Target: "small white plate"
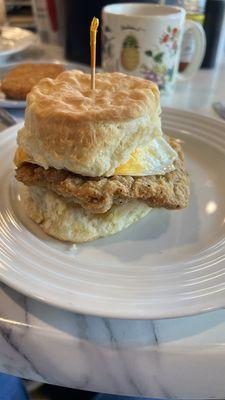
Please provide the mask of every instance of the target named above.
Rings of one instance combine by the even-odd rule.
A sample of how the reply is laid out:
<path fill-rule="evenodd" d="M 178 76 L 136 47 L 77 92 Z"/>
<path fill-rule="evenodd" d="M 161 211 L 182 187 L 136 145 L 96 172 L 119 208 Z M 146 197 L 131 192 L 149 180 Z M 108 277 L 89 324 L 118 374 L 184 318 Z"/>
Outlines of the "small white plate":
<path fill-rule="evenodd" d="M 28 47 L 36 42 L 37 42 L 37 37 L 35 34 L 28 30 L 22 29 L 17 27 L 13 27 L 1 26 L 0 29 L 1 30 L 0 37 L 0 57 L 7 57 L 16 53 L 20 52 L 24 50 Z"/>
<path fill-rule="evenodd" d="M 4 97 L 2 92 L 0 92 L 0 107 L 10 109 L 25 109 L 26 105 L 26 101 L 13 100 L 9 99 L 8 99 Z"/>
<path fill-rule="evenodd" d="M 84 72 L 89 73 L 90 71 L 90 67 L 79 63 L 68 62 L 66 63 L 61 62 L 58 60 L 49 60 L 29 61 L 29 60 L 25 62 L 27 62 L 36 64 L 37 63 L 51 63 L 60 64 L 64 66 L 65 70 L 78 69 L 83 71 Z M 26 101 L 16 100 L 9 99 L 5 97 L 4 93 L 0 90 L 0 107 L 10 109 L 25 109 L 26 105 Z M 23 62 L 11 63 L 3 65 L 0 69 L 0 81 L 4 78 L 6 74 L 10 72 L 10 70 L 11 70 L 24 63 L 24 60 Z"/>
<path fill-rule="evenodd" d="M 159 318 L 185 316 L 225 306 L 225 187 L 224 183 L 225 163 L 225 123 L 183 111 L 167 109 L 163 111 L 163 124 L 165 133 L 178 138 L 183 146 L 186 158 L 186 164 L 191 176 L 191 195 L 189 208 L 181 211 L 153 210 L 144 219 L 118 234 L 86 244 L 74 246 L 53 239 L 42 232 L 40 228 L 30 221 L 24 212 L 20 185 L 15 181 L 12 160 L 16 145 L 16 132 L 20 126 L 13 127 L 0 134 L 0 157 L 1 161 L 0 178 L 1 195 L 0 210 L 0 279 L 16 289 L 32 297 L 72 311 L 101 316 L 125 318 Z"/>

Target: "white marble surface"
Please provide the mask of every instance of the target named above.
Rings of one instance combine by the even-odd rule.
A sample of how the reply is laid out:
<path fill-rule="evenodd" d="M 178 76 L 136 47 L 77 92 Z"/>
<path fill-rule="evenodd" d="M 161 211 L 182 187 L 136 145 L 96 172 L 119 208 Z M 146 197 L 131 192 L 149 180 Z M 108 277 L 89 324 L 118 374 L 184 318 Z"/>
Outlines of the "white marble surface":
<path fill-rule="evenodd" d="M 220 399 L 225 398 L 224 376 L 225 372 L 225 311 L 221 310 L 198 316 L 167 320 L 143 321 L 115 320 L 84 316 L 63 311 L 28 298 L 1 284 L 0 289 L 0 371 L 9 373 L 39 381 L 47 382 L 81 389 L 138 396 L 178 399 Z M 175 94 L 161 98 L 163 105 L 187 109 L 216 117 L 211 107 L 212 102 L 218 100 L 225 102 L 225 79 L 224 65 L 218 71 L 200 71 L 194 80 L 187 84 L 177 84 Z"/>
<path fill-rule="evenodd" d="M 105 392 L 164 398 L 195 399 L 222 399 L 225 395 L 224 379 L 225 365 L 225 311 L 219 311 L 192 317 L 178 319 L 151 321 L 130 321 L 106 319 L 77 315 L 51 307 L 27 298 L 2 285 L 0 291 L 0 370 L 27 378 L 81 389 Z"/>

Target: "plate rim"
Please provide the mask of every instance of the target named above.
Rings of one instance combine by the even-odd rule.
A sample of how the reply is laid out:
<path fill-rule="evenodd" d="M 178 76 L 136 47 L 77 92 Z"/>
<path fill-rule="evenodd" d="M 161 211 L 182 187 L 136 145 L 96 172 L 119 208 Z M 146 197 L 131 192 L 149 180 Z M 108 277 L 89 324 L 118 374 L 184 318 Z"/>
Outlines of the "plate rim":
<path fill-rule="evenodd" d="M 0 280 L 7 285 L 31 298 L 35 299 L 62 309 L 86 315 L 90 315 L 98 317 L 105 317 L 110 318 L 140 320 L 174 318 L 195 315 L 211 311 L 225 307 L 225 297 L 224 299 L 224 303 L 220 305 L 208 305 L 204 307 L 202 305 L 201 310 L 196 310 L 196 306 L 189 305 L 183 310 L 177 310 L 177 313 L 166 312 L 162 315 L 154 315 L 151 309 L 149 315 L 144 309 L 144 313 L 135 309 L 134 312 L 130 311 L 124 315 L 123 311 L 122 314 L 114 310 L 93 310 L 93 308 L 88 309 L 85 302 L 84 308 L 81 304 L 71 304 L 67 303 L 62 304 L 62 301 L 59 301 L 58 298 L 54 299 L 53 298 L 49 299 L 48 295 L 44 296 L 32 292 L 32 288 L 26 287 L 21 288 L 20 284 L 17 285 L 15 279 L 13 283 L 10 279 L 3 275 L 0 268 Z M 213 117 L 206 116 L 190 111 L 169 107 L 165 107 L 163 110 L 163 114 L 171 115 L 175 115 L 197 118 L 198 122 L 210 123 L 219 127 L 225 128 L 225 122 Z M 4 134 L 8 131 L 15 131 L 23 125 L 23 121 L 3 131 L 0 134 Z M 190 120 L 190 124 L 194 124 L 192 118 Z M 224 132 L 223 136 L 225 136 Z"/>
<path fill-rule="evenodd" d="M 4 58 L 17 53 L 21 52 L 34 43 L 36 42 L 34 41 L 38 41 L 38 35 L 33 32 L 27 29 L 18 27 L 8 26 L 1 26 L 1 29 L 6 29 L 4 28 L 10 29 L 12 30 L 16 28 L 29 33 L 28 37 L 33 38 L 33 40 L 30 40 L 30 43 L 27 43 L 22 46 L 15 48 L 3 51 L 0 51 L 0 57 Z"/>
<path fill-rule="evenodd" d="M 55 59 L 53 60 L 44 59 L 36 60 L 32 60 L 32 61 L 28 59 L 29 60 L 22 60 L 15 62 L 10 62 L 6 63 L 0 67 L 0 71 L 2 75 L 4 70 L 9 71 L 14 68 L 21 65 L 22 64 L 30 63 L 35 64 L 48 64 L 50 63 L 58 65 L 62 65 L 65 69 L 65 71 L 75 69 L 79 69 L 85 71 L 89 73 L 90 67 L 80 63 L 66 60 Z M 17 100 L 6 98 L 0 98 L 0 107 L 11 109 L 19 109 L 24 110 L 26 107 L 26 100 Z M 1 58 L 1 54 L 0 52 L 0 56 Z"/>
<path fill-rule="evenodd" d="M 22 109 L 22 110 L 26 108 L 26 100 L 19 100 L 1 99 L 0 97 L 0 107 L 6 108 L 9 109 Z"/>

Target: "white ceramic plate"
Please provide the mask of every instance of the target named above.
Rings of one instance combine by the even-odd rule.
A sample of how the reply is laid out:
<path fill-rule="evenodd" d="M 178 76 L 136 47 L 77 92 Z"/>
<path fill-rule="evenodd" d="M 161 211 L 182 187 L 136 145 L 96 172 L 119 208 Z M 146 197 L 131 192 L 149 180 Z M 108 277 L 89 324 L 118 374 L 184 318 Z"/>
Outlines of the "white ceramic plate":
<path fill-rule="evenodd" d="M 0 134 L 0 157 L 1 161 L 0 178 L 1 195 L 0 210 L 0 279 L 16 289 L 32 297 L 73 311 L 101 316 L 127 318 L 159 318 L 183 316 L 219 308 L 225 306 L 225 123 L 179 110 L 168 109 L 163 111 L 163 123 L 165 132 L 178 138 L 182 143 L 186 157 L 186 164 L 191 176 L 191 196 L 189 208 L 181 211 L 154 210 L 145 218 L 119 234 L 77 247 L 62 243 L 47 236 L 24 215 L 21 188 L 14 179 L 12 159 L 16 144 L 16 132 L 20 126 L 13 127 Z"/>
<path fill-rule="evenodd" d="M 0 107 L 10 109 L 25 109 L 26 105 L 26 101 L 13 100 L 5 98 L 2 92 L 0 92 Z"/>
<path fill-rule="evenodd" d="M 7 99 L 4 94 L 4 93 L 0 91 L 0 107 L 6 108 L 9 109 L 25 109 L 26 105 L 26 101 Z M 30 61 L 29 60 L 25 62 L 27 62 L 31 62 L 35 64 L 38 63 L 47 63 L 51 62 L 59 64 L 63 64 L 65 68 L 65 70 L 78 69 L 79 69 L 85 72 L 90 72 L 90 68 L 89 67 L 79 63 L 74 63 L 70 62 L 64 63 L 57 60 L 55 61 L 46 60 Z M 2 80 L 7 73 L 12 69 L 23 63 L 24 63 L 24 60 L 23 62 L 4 64 L 0 69 L 0 80 Z"/>
<path fill-rule="evenodd" d="M 37 36 L 29 30 L 23 29 L 17 27 L 13 27 L 1 26 L 0 28 L 1 32 L 0 37 L 0 57 L 5 57 L 20 52 L 24 50 L 28 47 L 33 44 L 37 41 Z"/>

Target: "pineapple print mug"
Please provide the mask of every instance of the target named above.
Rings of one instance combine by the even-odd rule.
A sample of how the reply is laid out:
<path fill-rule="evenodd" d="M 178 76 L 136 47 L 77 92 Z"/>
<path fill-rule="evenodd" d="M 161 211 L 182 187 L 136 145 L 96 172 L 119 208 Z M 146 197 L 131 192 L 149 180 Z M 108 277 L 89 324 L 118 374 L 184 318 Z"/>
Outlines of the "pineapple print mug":
<path fill-rule="evenodd" d="M 176 80 L 187 80 L 193 77 L 199 68 L 203 59 L 205 51 L 205 36 L 204 31 L 201 25 L 191 20 L 185 20 L 186 13 L 184 9 L 179 7 L 162 6 L 153 4 L 139 3 L 123 3 L 119 4 L 112 4 L 104 7 L 102 11 L 102 64 L 103 70 L 109 72 L 118 71 L 152 80 L 158 84 L 161 91 L 168 91 Z M 192 31 L 195 42 L 195 53 L 192 60 L 183 73 L 178 72 L 183 33 L 188 30 Z"/>

